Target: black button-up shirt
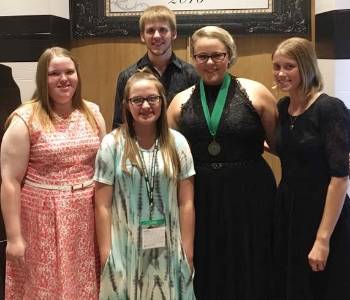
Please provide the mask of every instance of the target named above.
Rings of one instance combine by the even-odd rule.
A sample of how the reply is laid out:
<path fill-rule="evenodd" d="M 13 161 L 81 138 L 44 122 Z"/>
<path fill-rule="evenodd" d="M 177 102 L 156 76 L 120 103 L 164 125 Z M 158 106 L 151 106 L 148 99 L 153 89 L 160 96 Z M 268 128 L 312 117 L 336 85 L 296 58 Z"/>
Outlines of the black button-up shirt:
<path fill-rule="evenodd" d="M 124 70 L 120 73 L 117 82 L 117 87 L 115 101 L 115 108 L 113 122 L 113 128 L 119 127 L 122 122 L 122 107 L 121 102 L 123 98 L 124 90 L 127 80 L 139 69 L 147 67 L 159 78 L 160 82 L 164 85 L 166 93 L 166 97 L 169 105 L 170 102 L 176 94 L 195 84 L 199 79 L 197 73 L 192 65 L 183 61 L 175 56 L 174 52 L 169 63 L 164 73 L 160 76 L 157 70 L 153 66 L 148 57 L 147 54 L 136 63 Z"/>

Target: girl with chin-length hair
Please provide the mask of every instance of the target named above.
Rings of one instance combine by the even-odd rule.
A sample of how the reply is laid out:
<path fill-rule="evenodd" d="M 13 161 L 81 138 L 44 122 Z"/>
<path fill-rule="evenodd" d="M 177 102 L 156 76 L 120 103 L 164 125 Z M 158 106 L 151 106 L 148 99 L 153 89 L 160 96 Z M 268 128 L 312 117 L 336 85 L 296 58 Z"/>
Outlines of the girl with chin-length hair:
<path fill-rule="evenodd" d="M 342 101 L 323 92 L 323 81 L 318 67 L 316 53 L 310 41 L 302 38 L 293 37 L 284 41 L 278 45 L 272 55 L 273 73 L 277 87 L 288 95 L 278 101 L 279 118 L 276 136 L 276 152 L 281 159 L 282 177 L 277 193 L 274 221 L 274 299 L 303 300 L 319 300 L 350 299 L 350 203 L 347 192 L 349 168 L 350 132 L 350 118 L 348 110 Z"/>

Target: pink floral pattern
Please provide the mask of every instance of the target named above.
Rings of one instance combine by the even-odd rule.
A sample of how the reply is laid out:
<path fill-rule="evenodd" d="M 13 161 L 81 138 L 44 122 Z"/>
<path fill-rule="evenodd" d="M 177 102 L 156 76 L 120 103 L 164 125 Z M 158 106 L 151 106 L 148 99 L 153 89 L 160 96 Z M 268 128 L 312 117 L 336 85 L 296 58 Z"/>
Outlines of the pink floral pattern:
<path fill-rule="evenodd" d="M 97 299 L 98 293 L 99 266 L 97 245 L 95 237 L 93 200 L 94 192 L 93 185 L 84 189 L 72 191 L 46 190 L 23 184 L 21 196 L 21 218 L 22 232 L 27 244 L 24 269 L 7 260 L 6 287 L 5 295 L 6 300 L 19 299 L 62 299 L 66 300 L 89 299 Z M 94 132 L 84 115 L 77 109 L 65 120 L 56 115 L 54 125 L 56 130 L 49 132 L 42 129 L 39 122 L 32 117 L 32 110 L 30 106 L 25 106 L 18 109 L 17 114 L 27 124 L 30 135 L 30 157 L 27 171 L 24 179 L 35 182 L 56 185 L 77 184 L 91 179 L 94 172 L 94 163 L 99 144 L 98 132 Z M 101 114 L 95 104 L 87 103 L 94 114 Z"/>

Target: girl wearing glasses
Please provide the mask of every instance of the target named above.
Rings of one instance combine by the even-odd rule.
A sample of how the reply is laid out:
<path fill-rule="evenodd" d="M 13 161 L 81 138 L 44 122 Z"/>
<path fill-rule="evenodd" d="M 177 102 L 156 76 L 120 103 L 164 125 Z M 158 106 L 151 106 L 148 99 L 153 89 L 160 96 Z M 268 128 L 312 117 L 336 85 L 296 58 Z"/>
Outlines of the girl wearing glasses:
<path fill-rule="evenodd" d="M 233 65 L 236 59 L 236 47 L 231 35 L 224 29 L 214 26 L 207 26 L 196 31 L 192 37 L 192 54 L 194 65 L 201 77 L 198 84 L 178 94 L 171 103 L 168 110 L 168 119 L 171 126 L 180 130 L 190 143 L 196 169 L 195 200 L 196 215 L 194 265 L 196 270 L 195 283 L 195 292 L 198 299 L 264 300 L 269 298 L 271 259 L 271 241 L 272 203 L 275 191 L 275 180 L 272 172 L 262 157 L 264 140 L 271 144 L 277 116 L 277 112 L 273 95 L 263 85 L 247 79 L 234 77 L 228 73 L 228 68 Z"/>
<path fill-rule="evenodd" d="M 164 97 L 164 88 L 154 75 L 146 71 L 139 71 L 128 80 L 125 89 L 123 103 L 123 115 L 124 121 L 121 127 L 113 131 L 104 138 L 97 156 L 95 176 L 96 186 L 96 223 L 102 268 L 100 299 L 194 299 L 192 279 L 192 267 L 194 228 L 193 182 L 194 170 L 192 158 L 189 147 L 184 137 L 178 132 L 168 129 L 166 111 L 166 101 Z"/>

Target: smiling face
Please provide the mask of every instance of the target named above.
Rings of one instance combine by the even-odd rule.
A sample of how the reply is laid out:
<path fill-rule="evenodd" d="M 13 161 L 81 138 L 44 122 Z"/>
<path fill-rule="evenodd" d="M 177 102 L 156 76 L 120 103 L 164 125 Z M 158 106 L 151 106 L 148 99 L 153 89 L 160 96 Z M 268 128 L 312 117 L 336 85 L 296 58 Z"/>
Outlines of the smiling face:
<path fill-rule="evenodd" d="M 128 99 L 128 101 L 127 108 L 131 114 L 133 118 L 134 122 L 134 127 L 141 126 L 152 126 L 156 127 L 156 123 L 160 116 L 162 107 L 162 99 L 158 102 L 150 104 L 148 101 L 143 101 L 142 105 L 137 105 Z M 150 80 L 144 79 L 140 79 L 142 80 L 135 81 L 130 87 L 128 98 L 129 99 L 134 99 L 139 97 L 146 98 L 152 96 L 160 96 L 160 93 L 157 88 L 155 84 Z"/>
<path fill-rule="evenodd" d="M 216 85 L 221 84 L 223 80 L 226 72 L 228 68 L 229 60 L 227 53 L 228 52 L 226 46 L 219 40 L 215 38 L 201 37 L 198 38 L 193 46 L 193 52 L 194 56 L 199 55 L 206 55 L 211 56 L 220 53 L 226 53 L 226 54 L 223 60 L 219 62 L 214 62 L 212 58 L 210 58 L 205 62 L 200 62 L 194 59 L 194 64 L 198 72 L 205 83 L 209 85 Z"/>
<path fill-rule="evenodd" d="M 76 90 L 78 83 L 78 77 L 74 62 L 68 57 L 62 56 L 53 56 L 49 63 L 48 68 L 48 92 L 54 108 L 64 107 L 67 106 L 71 106 L 73 96 Z"/>
<path fill-rule="evenodd" d="M 162 21 L 158 21 L 154 22 L 150 22 L 145 24 L 144 30 L 141 34 L 141 40 L 146 44 L 148 51 L 149 56 L 157 56 L 170 55 L 172 51 L 172 41 L 176 39 L 176 31 L 172 31 L 169 23 Z"/>
<path fill-rule="evenodd" d="M 278 87 L 284 92 L 296 92 L 300 87 L 301 79 L 299 70 L 297 62 L 293 59 L 292 59 L 287 56 L 283 55 L 279 52 L 276 52 L 273 57 L 272 61 L 273 65 L 273 72 L 274 78 Z"/>

